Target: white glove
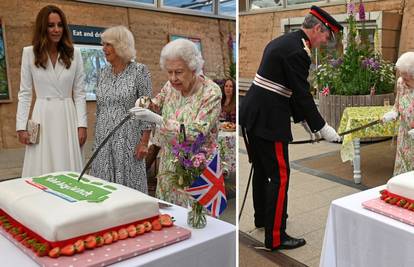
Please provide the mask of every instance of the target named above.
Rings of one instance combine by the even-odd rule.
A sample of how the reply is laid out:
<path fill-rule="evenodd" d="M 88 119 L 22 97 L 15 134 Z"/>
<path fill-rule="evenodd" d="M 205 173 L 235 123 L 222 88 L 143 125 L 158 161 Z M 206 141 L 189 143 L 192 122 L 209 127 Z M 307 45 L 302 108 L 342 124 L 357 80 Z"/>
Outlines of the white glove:
<path fill-rule="evenodd" d="M 388 112 L 383 115 L 382 120 L 384 122 L 389 122 L 394 120 L 398 117 L 398 113 L 395 111 L 393 110 Z"/>
<path fill-rule="evenodd" d="M 149 106 L 151 102 L 151 98 L 147 96 L 142 96 L 140 97 L 139 97 L 135 103 L 135 107 L 149 108 Z"/>
<path fill-rule="evenodd" d="M 301 123 L 302 127 L 306 130 L 305 131 L 309 133 L 310 137 L 310 139 L 314 141 L 322 138 L 321 137 L 321 136 L 319 132 L 313 133 L 308 125 L 306 121 L 301 121 Z"/>
<path fill-rule="evenodd" d="M 133 107 L 135 108 L 131 108 L 129 111 L 130 114 L 134 115 L 134 117 L 140 120 L 156 123 L 158 125 L 163 125 L 163 120 L 162 116 L 159 115 L 151 111 L 151 110 L 139 107 Z"/>
<path fill-rule="evenodd" d="M 410 130 L 409 129 L 408 133 L 411 138 L 414 139 L 414 128 Z"/>
<path fill-rule="evenodd" d="M 326 123 L 322 129 L 321 128 L 320 133 L 324 139 L 330 142 L 337 142 L 341 141 L 341 138 L 333 128 Z"/>

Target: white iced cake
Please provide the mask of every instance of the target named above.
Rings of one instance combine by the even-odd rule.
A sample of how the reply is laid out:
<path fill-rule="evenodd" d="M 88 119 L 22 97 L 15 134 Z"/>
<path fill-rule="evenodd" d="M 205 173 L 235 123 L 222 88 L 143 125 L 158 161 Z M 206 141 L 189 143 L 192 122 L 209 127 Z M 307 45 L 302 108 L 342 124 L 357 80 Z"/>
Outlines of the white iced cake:
<path fill-rule="evenodd" d="M 409 209 L 414 210 L 414 171 L 400 174 L 392 178 L 387 182 L 386 189 L 381 191 L 381 199 L 388 203 L 393 204 Z"/>
<path fill-rule="evenodd" d="M 143 193 L 121 185 L 112 183 L 87 175 L 78 182 L 79 173 L 71 172 L 58 172 L 31 178 L 21 178 L 0 183 L 0 214 L 6 215 L 52 244 L 58 242 L 122 226 L 159 216 L 159 209 L 157 200 Z"/>

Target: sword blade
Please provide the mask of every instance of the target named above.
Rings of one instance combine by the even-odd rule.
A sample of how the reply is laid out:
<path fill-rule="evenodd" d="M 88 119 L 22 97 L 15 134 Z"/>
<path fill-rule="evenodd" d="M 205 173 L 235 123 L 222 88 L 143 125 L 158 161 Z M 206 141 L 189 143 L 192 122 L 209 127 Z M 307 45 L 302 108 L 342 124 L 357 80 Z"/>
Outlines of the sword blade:
<path fill-rule="evenodd" d="M 343 136 L 360 130 L 367 128 L 382 122 L 380 119 L 379 119 L 369 123 L 352 129 L 341 133 L 338 133 L 339 136 Z M 288 144 L 302 144 L 320 142 L 318 141 L 324 140 L 322 137 L 321 139 L 311 140 L 313 139 L 305 140 L 293 141 Z"/>
<path fill-rule="evenodd" d="M 101 148 L 106 144 L 109 139 L 125 122 L 129 120 L 132 116 L 133 115 L 129 114 L 117 124 L 114 128 L 106 137 L 102 142 L 97 148 L 83 169 L 79 177 L 78 176 L 78 181 L 80 181 L 80 180 L 90 165 L 96 157 Z"/>
<path fill-rule="evenodd" d="M 377 124 L 381 122 L 381 120 L 379 119 L 376 120 L 371 122 L 367 124 L 363 125 L 359 127 L 354 128 L 350 130 L 340 133 L 338 133 L 339 136 L 343 136 L 360 130 L 370 127 Z"/>

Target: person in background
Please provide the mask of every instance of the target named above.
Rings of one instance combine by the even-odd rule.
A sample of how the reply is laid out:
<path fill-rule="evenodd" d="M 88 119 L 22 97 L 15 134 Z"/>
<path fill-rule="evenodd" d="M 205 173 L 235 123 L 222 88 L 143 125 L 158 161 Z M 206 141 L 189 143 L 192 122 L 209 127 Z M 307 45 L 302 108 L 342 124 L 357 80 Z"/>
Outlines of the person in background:
<path fill-rule="evenodd" d="M 175 158 L 172 149 L 172 144 L 177 140 L 180 133 L 181 125 L 185 126 L 187 140 L 194 141 L 201 132 L 205 138 L 203 146 L 207 152 L 206 159 L 217 149 L 218 127 L 221 108 L 221 94 L 220 87 L 210 79 L 202 74 L 203 60 L 200 52 L 194 43 L 185 39 L 178 39 L 168 43 L 161 51 L 160 62 L 161 68 L 168 74 L 168 80 L 158 95 L 151 100 L 148 106 L 151 110 L 142 108 L 137 105 L 137 112 L 131 111 L 139 119 L 152 121 L 160 125 L 153 142 L 161 147 L 159 171 L 156 192 L 157 198 L 186 207 L 191 204 L 190 195 L 176 188 L 170 177 L 171 173 L 175 171 L 174 162 Z"/>
<path fill-rule="evenodd" d="M 108 65 L 103 69 L 99 78 L 96 94 L 96 118 L 95 149 L 106 137 L 111 130 L 127 115 L 129 110 L 134 106 L 137 99 L 143 96 L 150 97 L 152 92 L 151 78 L 147 67 L 143 64 L 134 61 L 136 54 L 134 38 L 131 32 L 125 26 L 115 26 L 105 30 L 101 36 L 104 52 Z M 115 133 L 101 150 L 92 164 L 90 175 L 139 190 L 144 193 L 148 193 L 146 171 L 144 159 L 148 152 L 148 143 L 152 124 L 138 120 L 129 120 Z"/>
<path fill-rule="evenodd" d="M 382 118 L 383 122 L 387 122 L 399 119 L 399 127 L 398 131 L 396 155 L 393 176 L 403 173 L 414 170 L 414 52 L 406 52 L 400 56 L 396 63 L 396 67 L 400 76 L 397 81 L 397 92 L 394 106 L 391 111 L 387 112 Z"/>
<path fill-rule="evenodd" d="M 251 158 L 254 170 L 253 181 L 254 221 L 255 227 L 265 227 L 265 249 L 269 250 L 282 249 L 293 249 L 305 245 L 306 241 L 301 238 L 293 238 L 286 233 L 287 205 L 290 170 L 288 155 L 288 143 L 292 140 L 291 125 L 291 115 L 295 122 L 307 121 L 311 134 L 319 131 L 323 138 L 329 141 L 339 141 L 340 137 L 332 127 L 327 124 L 318 111 L 312 96 L 309 90 L 310 86 L 307 80 L 311 61 L 311 47 L 317 48 L 322 44 L 326 44 L 335 32 L 339 32 L 343 27 L 327 13 L 318 7 L 312 6 L 302 25 L 300 30 L 288 33 L 271 41 L 265 48 L 262 60 L 253 82 L 240 107 L 240 124 L 247 133 L 249 158 Z"/>
<path fill-rule="evenodd" d="M 235 123 L 236 121 L 236 87 L 235 82 L 233 79 L 229 78 L 224 80 L 226 81 L 225 82 L 222 89 L 222 97 L 221 106 L 220 121 L 223 121 Z"/>
<path fill-rule="evenodd" d="M 62 10 L 55 6 L 49 5 L 41 9 L 37 15 L 33 34 L 32 45 L 24 48 L 22 57 L 21 70 L 20 90 L 18 94 L 18 104 L 16 118 L 16 129 L 19 141 L 26 145 L 26 149 L 22 173 L 22 177 L 31 177 L 58 171 L 82 171 L 83 163 L 81 152 L 81 146 L 85 143 L 87 136 L 87 120 L 83 65 L 80 51 L 74 48 L 68 28 L 66 17 Z M 29 144 L 30 137 L 26 127 L 31 106 L 33 90 L 35 90 L 36 98 L 31 119 L 40 124 L 39 144 Z"/>

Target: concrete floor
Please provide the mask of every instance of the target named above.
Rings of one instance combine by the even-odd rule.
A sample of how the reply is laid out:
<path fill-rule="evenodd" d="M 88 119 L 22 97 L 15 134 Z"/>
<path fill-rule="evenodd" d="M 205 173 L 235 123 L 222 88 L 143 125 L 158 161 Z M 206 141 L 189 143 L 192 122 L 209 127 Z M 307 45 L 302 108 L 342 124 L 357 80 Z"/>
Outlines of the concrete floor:
<path fill-rule="evenodd" d="M 359 190 L 351 187 L 327 180 L 323 178 L 298 171 L 292 168 L 290 180 L 289 189 L 287 232 L 290 236 L 305 238 L 307 242 L 305 246 L 292 250 L 281 250 L 281 252 L 300 262 L 310 266 L 319 266 L 319 262 L 328 212 L 331 201 L 344 196 L 358 192 Z M 340 150 L 340 144 L 332 144 L 324 141 L 316 144 L 298 144 L 289 146 L 289 155 L 290 161 L 293 161 L 334 151 Z M 253 218 L 253 206 L 250 188 L 242 216 L 239 225 L 239 230 L 249 234 L 254 238 L 262 242 L 264 241 L 264 231 L 261 229 L 255 229 Z M 241 138 L 239 140 L 239 202 L 241 206 L 247 183 L 250 169 L 244 144 Z M 302 140 L 309 139 L 308 135 L 301 126 L 292 124 L 292 129 L 295 140 Z"/>

